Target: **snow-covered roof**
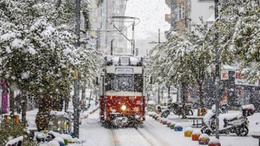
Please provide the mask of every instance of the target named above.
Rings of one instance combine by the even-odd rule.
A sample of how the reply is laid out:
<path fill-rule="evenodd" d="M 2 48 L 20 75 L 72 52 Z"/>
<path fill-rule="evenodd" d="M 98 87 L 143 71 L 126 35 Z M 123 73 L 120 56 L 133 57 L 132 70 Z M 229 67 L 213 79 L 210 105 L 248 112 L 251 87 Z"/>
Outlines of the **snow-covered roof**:
<path fill-rule="evenodd" d="M 106 60 L 106 65 L 124 66 L 126 65 L 126 66 L 130 65 L 131 66 L 141 66 L 142 64 L 142 59 L 141 57 L 125 56 L 107 56 L 105 62 Z"/>
<path fill-rule="evenodd" d="M 229 70 L 234 71 L 238 69 L 238 67 L 234 66 L 227 65 L 223 65 L 223 69 L 225 70 Z"/>

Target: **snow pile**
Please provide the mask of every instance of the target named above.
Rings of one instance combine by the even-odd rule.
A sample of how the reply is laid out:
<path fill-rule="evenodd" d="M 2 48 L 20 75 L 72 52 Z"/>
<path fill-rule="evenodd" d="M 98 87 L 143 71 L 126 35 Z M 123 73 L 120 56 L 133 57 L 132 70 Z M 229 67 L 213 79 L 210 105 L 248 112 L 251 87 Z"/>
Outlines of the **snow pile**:
<path fill-rule="evenodd" d="M 54 136 L 54 137 L 58 138 L 58 137 L 63 139 L 64 141 L 65 139 L 71 142 L 75 141 L 74 140 L 71 135 L 67 134 L 62 134 L 52 131 L 48 132 Z"/>
<path fill-rule="evenodd" d="M 72 142 L 74 141 L 71 135 L 65 134 L 61 134 L 60 137 L 65 140 L 65 139 Z"/>
<path fill-rule="evenodd" d="M 220 140 L 214 137 L 210 137 L 210 143 L 212 144 L 216 144 L 220 143 Z"/>
<path fill-rule="evenodd" d="M 255 109 L 254 105 L 252 104 L 248 104 L 250 105 L 244 105 L 243 104 L 242 109 L 250 109 L 254 111 Z"/>
<path fill-rule="evenodd" d="M 194 129 L 190 127 L 188 127 L 184 129 L 186 130 L 184 131 L 193 131 Z"/>
<path fill-rule="evenodd" d="M 36 137 L 40 139 L 44 139 L 46 136 L 46 134 L 38 132 L 36 135 Z"/>
<path fill-rule="evenodd" d="M 205 134 L 201 134 L 199 138 L 200 139 L 204 138 L 209 139 L 209 135 L 208 135 L 204 133 Z"/>
<path fill-rule="evenodd" d="M 260 135 L 260 127 L 259 122 L 256 122 L 254 126 L 254 130 L 251 131 L 251 135 Z"/>
<path fill-rule="evenodd" d="M 193 132 L 194 136 L 196 134 L 201 134 L 201 131 L 199 130 L 194 130 Z"/>
<path fill-rule="evenodd" d="M 52 140 L 55 141 L 56 141 L 60 143 L 64 143 L 64 139 L 60 137 L 57 137 Z"/>
<path fill-rule="evenodd" d="M 48 142 L 46 146 L 60 146 L 59 142 L 57 141 L 52 141 Z"/>
<path fill-rule="evenodd" d="M 12 145 L 16 145 L 20 142 L 18 141 L 23 141 L 23 136 L 22 136 L 15 138 L 9 141 L 8 142 L 6 145 L 7 146 Z"/>
<path fill-rule="evenodd" d="M 176 122 L 175 127 L 181 127 L 183 126 L 179 123 L 177 123 Z"/>
<path fill-rule="evenodd" d="M 59 137 L 61 135 L 59 133 L 52 131 L 47 132 L 49 133 L 56 137 Z"/>

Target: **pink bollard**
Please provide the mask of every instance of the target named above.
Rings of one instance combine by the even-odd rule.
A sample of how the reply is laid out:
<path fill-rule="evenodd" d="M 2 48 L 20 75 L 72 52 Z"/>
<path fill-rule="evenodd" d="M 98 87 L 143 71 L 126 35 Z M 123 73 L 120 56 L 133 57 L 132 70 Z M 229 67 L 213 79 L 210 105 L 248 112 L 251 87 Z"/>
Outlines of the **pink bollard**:
<path fill-rule="evenodd" d="M 2 94 L 2 109 L 1 110 L 3 114 L 8 113 L 9 112 L 8 99 L 8 92 L 6 91 L 5 90 Z"/>

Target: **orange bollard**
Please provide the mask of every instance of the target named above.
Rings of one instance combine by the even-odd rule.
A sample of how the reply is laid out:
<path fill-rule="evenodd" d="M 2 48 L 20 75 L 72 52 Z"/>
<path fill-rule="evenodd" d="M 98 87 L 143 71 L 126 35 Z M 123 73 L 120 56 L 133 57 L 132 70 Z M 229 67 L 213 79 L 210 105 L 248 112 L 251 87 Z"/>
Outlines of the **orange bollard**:
<path fill-rule="evenodd" d="M 201 134 L 192 134 L 192 140 L 194 141 L 198 141 Z"/>
<path fill-rule="evenodd" d="M 197 130 L 195 130 L 194 132 L 193 130 L 192 136 L 191 136 L 193 141 L 198 141 L 201 134 L 201 131 Z"/>
<path fill-rule="evenodd" d="M 17 124 L 19 123 L 19 115 L 14 115 L 14 123 Z"/>
<path fill-rule="evenodd" d="M 5 119 L 8 124 L 9 122 L 9 115 L 4 115 L 4 119 Z"/>
<path fill-rule="evenodd" d="M 202 109 L 198 108 L 198 112 L 197 116 L 201 116 L 201 110 Z"/>

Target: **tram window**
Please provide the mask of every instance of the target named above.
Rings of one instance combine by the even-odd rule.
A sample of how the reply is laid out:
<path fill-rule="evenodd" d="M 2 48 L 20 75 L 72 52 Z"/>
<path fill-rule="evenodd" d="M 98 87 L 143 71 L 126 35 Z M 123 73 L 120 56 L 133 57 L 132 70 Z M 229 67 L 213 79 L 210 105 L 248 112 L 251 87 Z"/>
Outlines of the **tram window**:
<path fill-rule="evenodd" d="M 114 83 L 113 84 L 114 80 L 114 76 L 116 75 L 112 74 L 106 74 L 105 81 L 105 91 L 108 91 L 113 90 L 112 87 L 112 86 Z"/>
<path fill-rule="evenodd" d="M 143 78 L 141 74 L 116 74 L 118 75 L 112 74 L 107 74 L 105 80 L 105 90 L 108 91 L 115 91 L 119 92 L 120 91 L 137 92 L 142 92 L 143 88 Z"/>
<path fill-rule="evenodd" d="M 135 92 L 142 92 L 143 90 L 143 78 L 142 74 L 136 74 L 134 75 L 135 81 L 135 85 L 134 83 L 135 88 L 134 86 Z"/>
<path fill-rule="evenodd" d="M 114 89 L 117 91 L 134 91 L 134 79 L 133 75 L 117 75 L 116 77 Z"/>

